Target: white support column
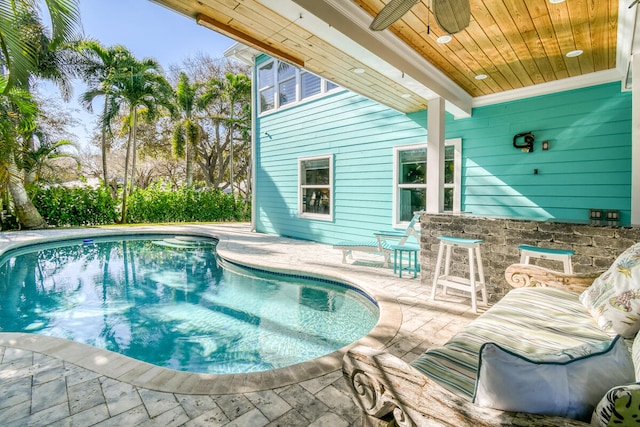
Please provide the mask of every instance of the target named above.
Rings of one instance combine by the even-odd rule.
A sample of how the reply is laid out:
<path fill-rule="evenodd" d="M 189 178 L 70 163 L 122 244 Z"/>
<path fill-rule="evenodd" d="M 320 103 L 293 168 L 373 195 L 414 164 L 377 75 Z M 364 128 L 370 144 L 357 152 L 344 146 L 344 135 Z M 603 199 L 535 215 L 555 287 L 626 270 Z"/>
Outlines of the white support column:
<path fill-rule="evenodd" d="M 258 90 L 256 83 L 258 81 L 257 76 L 256 56 L 253 56 L 252 61 L 253 63 L 252 68 L 251 91 L 251 164 L 250 177 L 249 177 L 251 184 L 251 230 L 256 232 L 256 224 L 258 207 L 256 195 L 257 193 L 256 183 L 257 165 L 257 145 L 259 136 L 256 131 L 258 105 L 257 107 L 256 100 L 258 99 L 256 91 Z"/>
<path fill-rule="evenodd" d="M 445 150 L 444 146 L 445 136 L 445 102 L 444 98 L 440 97 L 428 100 L 427 119 L 427 174 L 426 178 L 427 188 L 427 192 L 426 213 L 438 213 L 444 211 L 444 160 Z"/>
<path fill-rule="evenodd" d="M 631 225 L 640 225 L 640 53 L 635 53 L 632 58 L 632 137 L 631 170 Z"/>

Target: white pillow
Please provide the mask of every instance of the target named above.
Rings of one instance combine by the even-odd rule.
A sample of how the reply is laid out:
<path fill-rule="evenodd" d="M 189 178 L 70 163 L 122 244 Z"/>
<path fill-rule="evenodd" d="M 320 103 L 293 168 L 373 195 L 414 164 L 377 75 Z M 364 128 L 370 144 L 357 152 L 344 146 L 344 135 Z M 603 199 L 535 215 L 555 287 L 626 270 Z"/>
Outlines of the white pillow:
<path fill-rule="evenodd" d="M 513 353 L 493 343 L 486 343 L 481 347 L 478 373 L 474 401 L 477 405 L 508 411 L 553 415 L 588 421 L 595 407 L 608 390 L 615 386 L 632 382 L 634 378 L 634 369 L 630 355 L 624 340 L 617 336 L 613 341 L 601 343 L 593 346 L 587 345 L 571 349 L 558 354 L 536 355 L 528 358 Z"/>
<path fill-rule="evenodd" d="M 636 243 L 620 255 L 607 271 L 595 280 L 592 285 L 580 295 L 580 300 L 596 320 L 602 330 L 613 335 L 620 335 L 625 338 L 633 338 L 640 329 L 640 243 Z"/>

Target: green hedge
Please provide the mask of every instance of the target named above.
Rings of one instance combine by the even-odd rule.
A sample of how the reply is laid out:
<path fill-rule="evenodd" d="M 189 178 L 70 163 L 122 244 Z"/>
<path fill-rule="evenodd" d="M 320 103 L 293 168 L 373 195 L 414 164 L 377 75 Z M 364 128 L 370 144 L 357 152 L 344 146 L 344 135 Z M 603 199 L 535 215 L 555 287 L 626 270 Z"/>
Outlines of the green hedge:
<path fill-rule="evenodd" d="M 158 184 L 145 189 L 135 189 L 133 193 L 128 199 L 128 207 L 127 218 L 129 223 L 185 222 L 247 221 L 250 215 L 249 209 L 245 209 L 245 204 L 241 199 L 217 190 L 181 188 L 177 190 L 166 189 L 162 185 Z"/>
<path fill-rule="evenodd" d="M 88 187 L 77 188 L 55 187 L 42 188 L 34 187 L 29 189 L 31 199 L 39 212 L 50 226 L 60 227 L 65 226 L 79 226 L 113 224 L 118 217 L 116 210 L 116 202 L 112 200 L 107 190 L 103 187 L 96 189 Z"/>
<path fill-rule="evenodd" d="M 136 189 L 128 199 L 127 223 L 189 222 L 247 221 L 250 217 L 250 209 L 241 199 L 217 190 L 197 190 L 185 188 L 174 190 L 165 188 L 161 185 L 155 185 L 145 189 Z M 115 223 L 120 217 L 119 209 L 120 205 L 119 201 L 113 200 L 105 188 L 93 189 L 88 187 L 78 188 L 51 187 L 47 188 L 30 188 L 29 193 L 35 206 L 50 226 L 106 225 Z"/>

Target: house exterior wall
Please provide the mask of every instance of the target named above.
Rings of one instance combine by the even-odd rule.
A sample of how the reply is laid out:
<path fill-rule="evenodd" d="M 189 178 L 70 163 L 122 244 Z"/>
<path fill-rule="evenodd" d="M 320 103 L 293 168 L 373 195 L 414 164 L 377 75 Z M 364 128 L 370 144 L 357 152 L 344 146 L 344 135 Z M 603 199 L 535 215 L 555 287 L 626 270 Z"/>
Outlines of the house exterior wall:
<path fill-rule="evenodd" d="M 447 116 L 446 138 L 462 138 L 462 210 L 478 215 L 540 219 L 544 218 L 586 220 L 590 208 L 616 209 L 621 211 L 623 224 L 630 219 L 631 155 L 631 93 L 620 92 L 620 83 L 609 84 L 473 109 L 472 118 L 456 120 Z M 255 227 L 257 231 L 332 244 L 342 240 L 372 238 L 372 231 L 391 228 L 393 215 L 393 147 L 426 143 L 426 111 L 406 115 L 390 109 L 344 89 L 324 97 L 260 116 L 256 125 L 256 142 Z M 302 157 L 332 154 L 334 163 L 333 217 L 331 221 L 298 217 L 298 159 Z M 533 153 L 524 153 L 512 146 L 513 135 L 532 130 L 536 141 Z M 542 152 L 540 143 L 549 140 L 550 149 Z"/>
<path fill-rule="evenodd" d="M 474 109 L 472 119 L 447 121 L 446 135 L 460 135 L 463 139 L 463 210 L 483 215 L 533 218 L 549 218 L 575 220 L 588 219 L 588 209 L 593 208 L 621 210 L 623 223 L 629 224 L 631 208 L 631 92 L 620 92 L 620 83 L 603 85 Z M 531 130 L 535 136 L 534 151 L 530 153 L 522 152 L 513 147 L 513 135 Z M 550 150 L 544 152 L 540 146 L 545 139 L 549 141 Z"/>

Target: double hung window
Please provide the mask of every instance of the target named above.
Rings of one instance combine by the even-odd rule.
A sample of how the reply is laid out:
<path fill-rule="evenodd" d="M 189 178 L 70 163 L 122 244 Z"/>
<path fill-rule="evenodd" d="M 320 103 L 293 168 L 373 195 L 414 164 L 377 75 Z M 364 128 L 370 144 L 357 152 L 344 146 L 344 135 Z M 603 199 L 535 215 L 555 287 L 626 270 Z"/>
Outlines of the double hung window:
<path fill-rule="evenodd" d="M 427 181 L 427 151 L 426 144 L 412 146 L 396 147 L 394 158 L 395 166 L 394 205 L 395 223 L 410 221 L 415 211 L 425 210 L 430 185 Z M 452 139 L 445 141 L 444 178 L 444 211 L 460 211 L 461 151 L 461 139 Z"/>
<path fill-rule="evenodd" d="M 319 156 L 299 159 L 299 215 L 303 217 L 332 220 L 333 185 L 333 160 L 332 156 Z"/>

